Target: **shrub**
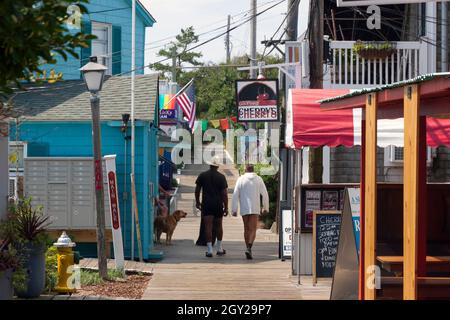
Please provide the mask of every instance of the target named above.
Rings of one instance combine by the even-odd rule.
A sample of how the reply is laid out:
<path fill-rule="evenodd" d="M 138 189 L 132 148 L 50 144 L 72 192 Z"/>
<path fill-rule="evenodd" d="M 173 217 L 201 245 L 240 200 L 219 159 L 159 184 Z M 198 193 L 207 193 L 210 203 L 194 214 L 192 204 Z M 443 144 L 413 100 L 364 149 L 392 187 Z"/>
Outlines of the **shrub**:
<path fill-rule="evenodd" d="M 48 292 L 52 292 L 56 285 L 58 280 L 57 265 L 57 251 L 56 247 L 52 246 L 49 246 L 46 252 L 46 286 L 45 291 Z"/>

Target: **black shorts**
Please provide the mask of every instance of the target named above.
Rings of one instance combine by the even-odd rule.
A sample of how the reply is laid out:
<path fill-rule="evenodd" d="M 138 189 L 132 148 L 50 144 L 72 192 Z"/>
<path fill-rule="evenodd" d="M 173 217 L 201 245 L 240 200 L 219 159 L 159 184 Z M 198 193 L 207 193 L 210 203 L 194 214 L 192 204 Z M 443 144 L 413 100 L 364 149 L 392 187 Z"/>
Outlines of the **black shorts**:
<path fill-rule="evenodd" d="M 219 218 L 223 217 L 224 211 L 223 213 L 223 209 L 222 211 L 214 210 L 207 210 L 203 211 L 202 209 L 202 215 L 205 216 L 214 216 L 215 218 Z"/>

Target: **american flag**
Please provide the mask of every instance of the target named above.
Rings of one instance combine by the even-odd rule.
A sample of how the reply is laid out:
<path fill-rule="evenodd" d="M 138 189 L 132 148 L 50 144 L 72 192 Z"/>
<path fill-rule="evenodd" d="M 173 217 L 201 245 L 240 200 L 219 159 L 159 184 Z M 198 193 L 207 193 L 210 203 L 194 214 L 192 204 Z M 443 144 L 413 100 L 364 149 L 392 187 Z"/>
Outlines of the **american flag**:
<path fill-rule="evenodd" d="M 193 130 L 195 122 L 196 113 L 195 90 L 193 78 L 183 91 L 176 97 L 177 101 L 183 112 L 188 121 L 191 131 Z"/>

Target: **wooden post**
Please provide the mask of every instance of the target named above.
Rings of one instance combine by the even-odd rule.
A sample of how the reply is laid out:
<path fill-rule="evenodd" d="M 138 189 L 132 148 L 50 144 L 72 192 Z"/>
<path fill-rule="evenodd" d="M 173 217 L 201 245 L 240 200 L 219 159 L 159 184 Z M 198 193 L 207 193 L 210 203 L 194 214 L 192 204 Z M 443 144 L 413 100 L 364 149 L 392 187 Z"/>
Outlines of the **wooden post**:
<path fill-rule="evenodd" d="M 417 299 L 418 247 L 417 249 L 418 236 L 419 198 L 419 186 L 420 182 L 419 171 L 419 116 L 420 118 L 418 87 L 417 85 L 405 86 L 404 93 L 404 185 L 403 196 L 404 200 L 403 209 L 404 213 L 403 240 L 404 264 L 403 265 L 403 298 L 406 300 L 413 300 Z"/>
<path fill-rule="evenodd" d="M 366 120 L 364 119 L 361 124 L 361 142 L 360 165 L 360 245 L 359 268 L 359 300 L 364 300 L 364 290 L 365 286 L 364 275 L 364 255 L 365 251 L 364 247 L 365 231 L 364 227 L 365 225 L 364 221 L 365 217 L 364 213 L 365 203 L 365 166 L 366 130 Z M 362 109 L 363 115 L 365 114 L 365 109 Z"/>
<path fill-rule="evenodd" d="M 365 189 L 364 228 L 364 298 L 367 300 L 375 300 L 376 296 L 375 280 L 376 252 L 376 238 L 377 204 L 377 104 L 376 93 L 366 95 L 366 126 L 365 130 L 366 134 L 365 163 Z"/>
<path fill-rule="evenodd" d="M 426 116 L 420 116 L 419 142 L 419 191 L 420 196 L 419 201 L 418 233 L 418 262 L 417 260 L 418 268 L 418 277 L 426 276 L 426 267 L 427 245 L 427 139 L 426 141 L 427 131 Z"/>
<path fill-rule="evenodd" d="M 136 234 L 138 243 L 139 257 L 140 262 L 143 262 L 143 256 L 142 245 L 140 229 L 139 216 L 138 211 L 137 200 L 135 183 L 135 179 L 134 174 L 130 174 L 131 179 L 132 199 L 134 206 L 134 210 L 136 229 Z"/>

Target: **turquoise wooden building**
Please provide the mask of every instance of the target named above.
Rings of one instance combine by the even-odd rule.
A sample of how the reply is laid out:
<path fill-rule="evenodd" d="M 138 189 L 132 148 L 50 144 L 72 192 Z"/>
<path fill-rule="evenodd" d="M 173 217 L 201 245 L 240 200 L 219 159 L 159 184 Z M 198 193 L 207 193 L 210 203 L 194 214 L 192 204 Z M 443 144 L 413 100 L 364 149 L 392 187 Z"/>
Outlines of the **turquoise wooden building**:
<path fill-rule="evenodd" d="M 99 62 L 103 62 L 108 68 L 107 75 L 113 75 L 120 74 L 131 70 L 131 13 L 132 0 L 90 0 L 86 6 L 89 12 L 78 19 L 79 22 L 74 25 L 68 25 L 69 31 L 73 33 L 82 32 L 96 35 L 97 39 L 93 40 L 89 48 L 80 48 L 76 50 L 80 57 L 77 59 L 69 56 L 67 61 L 56 55 L 57 63 L 54 65 L 44 65 L 42 69 L 49 73 L 52 69 L 57 73 L 62 73 L 63 79 L 68 80 L 81 79 L 79 68 L 89 62 L 89 57 L 93 55 L 97 56 Z M 142 4 L 139 0 L 136 3 L 136 62 L 137 74 L 143 74 L 144 59 L 145 51 L 145 36 L 147 27 L 152 27 L 156 20 Z"/>
<path fill-rule="evenodd" d="M 27 157 L 93 157 L 91 116 L 89 95 L 82 80 L 55 83 L 28 89 L 28 91 L 16 94 L 12 102 L 16 109 L 21 115 L 17 123 L 11 121 L 10 140 L 24 142 L 27 146 Z M 136 122 L 135 163 L 136 185 L 140 227 L 142 238 L 144 259 L 156 259 L 160 257 L 158 253 L 153 253 L 153 238 L 154 200 L 159 194 L 158 185 L 158 129 L 155 125 L 155 110 L 158 80 L 156 75 L 138 75 L 135 81 L 135 116 Z M 107 79 L 101 92 L 101 121 L 102 155 L 116 155 L 117 176 L 125 256 L 131 258 L 131 213 L 130 164 L 131 144 L 122 131 L 122 114 L 130 113 L 130 77 L 121 77 Z M 94 256 L 96 251 L 95 244 L 87 245 L 78 244 L 78 248 L 83 256 Z M 46 210 L 51 210 L 52 205 L 61 205 L 50 201 Z M 135 239 L 135 252 L 134 257 L 138 257 L 137 239 Z M 52 179 L 52 168 L 48 168 L 48 180 Z M 25 172 L 25 185 L 27 182 L 27 172 Z M 129 127 L 127 136 L 132 134 Z M 128 184 L 125 190 L 125 178 Z"/>

